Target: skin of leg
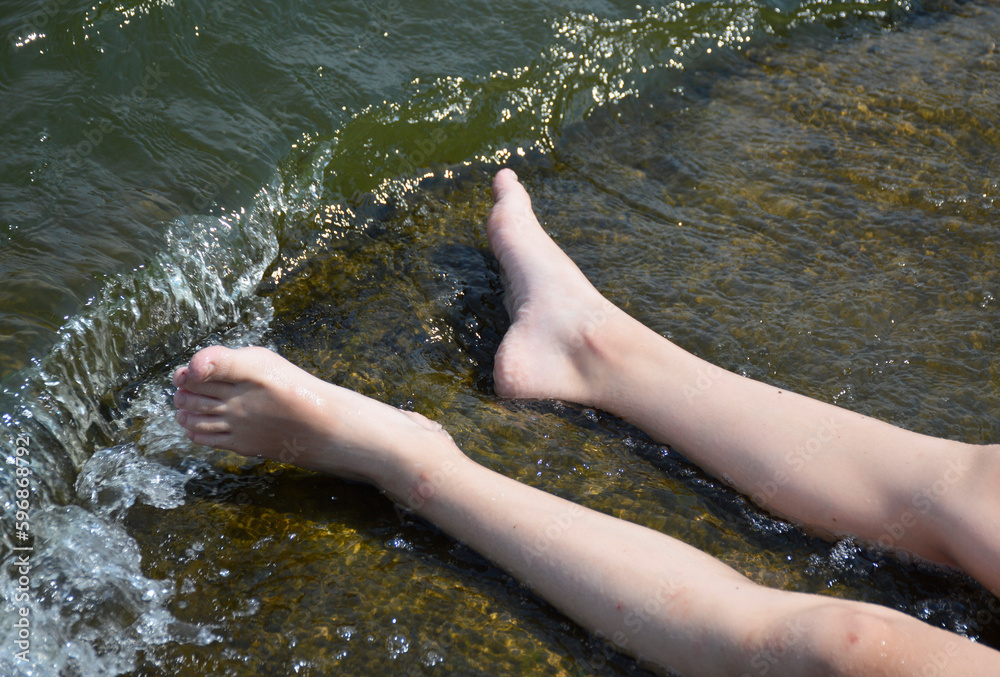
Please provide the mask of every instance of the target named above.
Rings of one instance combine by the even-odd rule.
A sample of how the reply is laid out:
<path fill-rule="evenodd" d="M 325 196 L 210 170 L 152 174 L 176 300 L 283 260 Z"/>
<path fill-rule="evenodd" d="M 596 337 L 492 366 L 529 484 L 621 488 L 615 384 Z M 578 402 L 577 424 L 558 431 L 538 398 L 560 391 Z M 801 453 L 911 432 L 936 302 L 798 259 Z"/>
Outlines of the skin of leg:
<path fill-rule="evenodd" d="M 994 446 L 974 446 L 917 434 L 865 416 L 728 372 L 696 357 L 641 324 L 606 300 L 538 224 L 527 194 L 512 171 L 502 169 L 494 180 L 495 205 L 487 223 L 487 233 L 508 285 L 505 302 L 513 322 L 497 352 L 494 373 L 498 394 L 515 398 L 562 399 L 600 408 L 632 422 L 660 442 L 668 443 L 711 474 L 719 477 L 771 512 L 827 535 L 853 534 L 892 549 L 963 569 L 998 595 L 1000 590 L 1000 503 L 996 489 L 1000 480 L 1000 449 Z"/>
<path fill-rule="evenodd" d="M 583 627 L 606 638 L 612 647 L 680 675 L 918 675 L 922 666 L 933 666 L 940 675 L 986 674 L 1000 669 L 1000 654 L 890 610 L 864 604 L 763 588 L 702 552 L 658 532 L 593 511 L 494 473 L 468 459 L 439 426 L 420 416 L 401 411 L 317 379 L 269 351 L 255 347 L 234 351 L 219 347 L 203 350 L 175 374 L 177 418 L 192 440 L 249 455 L 263 455 L 343 477 L 367 481 L 504 568 Z"/>

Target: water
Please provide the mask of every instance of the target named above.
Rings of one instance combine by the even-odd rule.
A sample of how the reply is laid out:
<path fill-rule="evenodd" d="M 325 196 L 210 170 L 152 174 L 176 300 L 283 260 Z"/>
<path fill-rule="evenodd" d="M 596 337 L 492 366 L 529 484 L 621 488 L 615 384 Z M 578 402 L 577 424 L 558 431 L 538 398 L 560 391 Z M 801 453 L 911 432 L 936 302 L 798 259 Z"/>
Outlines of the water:
<path fill-rule="evenodd" d="M 515 10 L 478 3 L 211 3 L 34 1 L 6 3 L 0 20 L 3 156 L 0 160 L 0 374 L 5 458 L 0 671 L 15 675 L 392 674 L 628 673 L 638 671 L 473 553 L 394 507 L 371 489 L 188 445 L 171 420 L 169 372 L 202 345 L 268 344 L 317 375 L 441 420 L 471 456 L 506 475 L 684 539 L 768 585 L 874 601 L 1000 648 L 997 600 L 963 577 L 898 561 L 852 540 L 828 544 L 770 517 L 669 450 L 606 414 L 563 404 L 501 402 L 491 393 L 491 356 L 506 325 L 498 274 L 482 233 L 490 176 L 501 163 L 516 166 L 546 227 L 611 299 L 663 334 L 721 366 L 931 434 L 976 442 L 997 441 L 997 248 L 994 227 L 999 161 L 997 5 L 745 2 L 637 6 L 623 3 L 524 3 Z M 17 555 L 30 545 L 31 663 L 16 662 Z M 30 541 L 15 540 L 17 439 L 31 458 Z"/>

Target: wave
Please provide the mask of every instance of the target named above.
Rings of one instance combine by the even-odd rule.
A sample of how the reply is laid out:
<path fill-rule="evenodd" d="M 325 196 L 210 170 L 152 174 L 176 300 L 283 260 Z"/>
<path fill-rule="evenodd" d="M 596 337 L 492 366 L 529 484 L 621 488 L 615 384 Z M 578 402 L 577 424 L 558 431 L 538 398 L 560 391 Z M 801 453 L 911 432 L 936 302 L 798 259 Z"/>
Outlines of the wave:
<path fill-rule="evenodd" d="M 144 266 L 109 280 L 84 312 L 65 325 L 53 350 L 2 391 L 3 423 L 9 434 L 0 444 L 8 463 L 0 466 L 0 487 L 5 525 L 19 525 L 0 536 L 3 570 L 15 575 L 0 578 L 5 610 L 0 619 L 0 636 L 13 638 L 0 648 L 0 672 L 24 677 L 62 674 L 111 675 L 131 669 L 136 651 L 145 646 L 178 640 L 199 643 L 211 641 L 211 631 L 177 622 L 165 608 L 174 587 L 170 580 L 153 580 L 142 573 L 138 547 L 122 526 L 123 513 L 138 500 L 164 509 L 182 504 L 188 474 L 172 468 L 169 459 L 190 446 L 170 417 L 170 368 L 202 344 L 217 343 L 235 346 L 261 342 L 272 313 L 268 301 L 254 293 L 264 271 L 278 253 L 275 217 L 283 212 L 278 183 L 261 190 L 252 208 L 237 219 L 190 216 L 169 223 L 166 249 Z M 26 594 L 30 597 L 30 663 L 18 659 L 17 622 Z M 18 493 L 18 467 L 29 467 L 30 498 Z"/>

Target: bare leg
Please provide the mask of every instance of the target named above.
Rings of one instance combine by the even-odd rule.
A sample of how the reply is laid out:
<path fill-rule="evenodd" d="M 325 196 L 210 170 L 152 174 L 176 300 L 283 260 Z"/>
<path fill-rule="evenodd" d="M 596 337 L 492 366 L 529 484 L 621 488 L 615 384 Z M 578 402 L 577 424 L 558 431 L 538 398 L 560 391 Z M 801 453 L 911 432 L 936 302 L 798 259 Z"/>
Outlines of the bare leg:
<path fill-rule="evenodd" d="M 977 447 L 916 434 L 864 416 L 730 373 L 699 359 L 639 323 L 604 299 L 539 225 L 532 212 L 529 197 L 511 170 L 502 170 L 493 182 L 496 203 L 487 223 L 488 236 L 506 277 L 508 309 L 513 322 L 497 353 L 494 375 L 498 393 L 506 397 L 563 399 L 598 407 L 627 419 L 661 442 L 669 443 L 707 471 L 721 478 L 772 512 L 829 534 L 850 534 L 967 571 L 996 594 L 1000 594 L 1000 491 L 1000 456 L 996 447 Z"/>
<path fill-rule="evenodd" d="M 601 633 L 620 650 L 682 675 L 914 675 L 928 669 L 939 675 L 996 674 L 1000 667 L 1000 654 L 894 611 L 871 605 L 762 588 L 706 554 L 663 534 L 586 509 L 483 468 L 465 457 L 438 425 L 312 377 L 275 354 L 257 347 L 234 351 L 219 347 L 203 350 L 175 374 L 177 418 L 192 440 L 249 455 L 263 455 L 350 478 L 368 481 L 506 569 L 586 629 Z"/>

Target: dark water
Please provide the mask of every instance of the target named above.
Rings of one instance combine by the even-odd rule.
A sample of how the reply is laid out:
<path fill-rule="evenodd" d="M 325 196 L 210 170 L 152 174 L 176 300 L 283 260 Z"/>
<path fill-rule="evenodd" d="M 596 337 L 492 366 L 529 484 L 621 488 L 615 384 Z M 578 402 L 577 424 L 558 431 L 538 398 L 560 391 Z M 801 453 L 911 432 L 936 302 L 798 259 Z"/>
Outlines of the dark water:
<path fill-rule="evenodd" d="M 0 374 L 5 458 L 0 671 L 16 675 L 469 674 L 620 674 L 638 671 L 472 552 L 363 487 L 188 445 L 172 422 L 168 373 L 204 344 L 268 344 L 315 374 L 441 421 L 471 456 L 511 477 L 691 542 L 764 584 L 881 603 L 999 648 L 998 601 L 966 578 L 894 559 L 853 541 L 823 542 L 777 520 L 612 416 L 564 404 L 503 402 L 492 393 L 490 360 L 507 323 L 497 271 L 483 234 L 491 174 L 504 163 L 517 167 L 547 228 L 608 297 L 680 345 L 726 368 L 924 432 L 972 442 L 998 441 L 998 248 L 994 220 L 1000 177 L 998 5 L 735 2 L 668 5 L 528 3 L 502 7 L 480 3 L 136 2 L 101 4 L 7 1 L 0 16 L 3 155 L 0 159 Z M 17 661 L 18 576 L 10 564 L 30 545 L 31 662 Z M 30 450 L 32 492 L 28 542 L 15 540 L 17 446 Z"/>

